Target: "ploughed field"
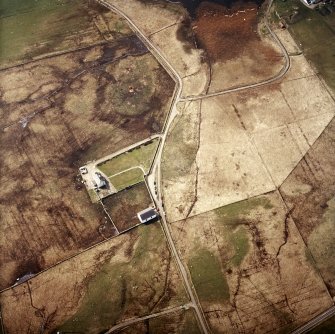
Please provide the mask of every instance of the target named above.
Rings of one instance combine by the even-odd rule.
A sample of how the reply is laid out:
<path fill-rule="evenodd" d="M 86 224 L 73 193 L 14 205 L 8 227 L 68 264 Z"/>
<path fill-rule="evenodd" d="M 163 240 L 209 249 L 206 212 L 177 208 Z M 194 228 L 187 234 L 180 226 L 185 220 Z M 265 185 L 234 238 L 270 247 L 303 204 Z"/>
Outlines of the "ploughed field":
<path fill-rule="evenodd" d="M 166 117 L 174 87 L 174 82 L 119 17 L 99 7 L 90 8 L 85 1 L 86 11 L 82 11 L 86 24 L 77 36 L 69 14 L 62 17 L 58 7 L 54 10 L 41 1 L 39 12 L 61 24 L 72 33 L 66 40 L 49 27 L 48 35 L 58 46 L 58 52 L 54 55 L 54 47 L 42 48 L 39 60 L 23 52 L 18 60 L 13 58 L 10 66 L 0 71 L 0 131 L 1 176 L 0 205 L 1 235 L 7 236 L 0 239 L 1 259 L 0 289 L 10 286 L 19 278 L 29 273 L 36 273 L 64 259 L 93 244 L 115 235 L 115 228 L 106 222 L 106 217 L 100 205 L 92 204 L 78 174 L 78 168 L 86 162 L 103 157 L 160 131 Z M 73 16 L 84 4 L 78 2 L 61 2 Z M 30 39 L 21 32 L 25 51 L 32 46 Z M 13 17 L 23 15 L 19 10 Z M 79 39 L 76 45 L 70 41 Z M 69 50 L 69 44 L 77 49 Z M 2 17 L 2 24 L 8 28 Z M 101 226 L 105 226 L 101 236 Z M 36 6 L 27 12 L 36 10 Z M 99 42 L 94 38 L 99 35 Z M 2 60 L 2 65 L 9 64 Z M 78 36 L 85 35 L 84 39 Z"/>

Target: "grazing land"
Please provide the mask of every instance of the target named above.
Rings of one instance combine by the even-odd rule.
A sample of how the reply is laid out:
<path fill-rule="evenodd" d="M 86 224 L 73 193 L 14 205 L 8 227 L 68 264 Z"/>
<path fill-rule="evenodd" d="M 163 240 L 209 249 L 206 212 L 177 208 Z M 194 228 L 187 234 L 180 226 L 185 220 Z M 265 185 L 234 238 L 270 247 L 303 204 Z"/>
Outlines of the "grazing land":
<path fill-rule="evenodd" d="M 100 333 L 104 332 L 114 325 L 129 318 L 138 317 L 161 311 L 169 307 L 183 305 L 187 300 L 179 274 L 165 241 L 164 235 L 159 223 L 141 227 L 97 246 L 43 273 L 23 284 L 2 293 L 1 298 L 2 311 L 6 333 L 26 333 L 28 328 L 29 333 L 38 333 L 42 328 L 44 333 L 67 332 Z"/>
<path fill-rule="evenodd" d="M 113 176 L 110 177 L 109 180 L 116 189 L 118 191 L 120 191 L 138 183 L 144 180 L 143 173 L 143 171 L 138 167 L 136 167 L 129 170 L 120 173 L 120 174 Z"/>
<path fill-rule="evenodd" d="M 119 232 L 122 232 L 138 224 L 139 222 L 137 215 L 137 213 L 147 208 L 153 204 L 147 188 L 145 183 L 142 182 L 136 185 L 135 185 L 129 189 L 122 191 L 110 196 L 103 199 L 103 203 L 105 208 L 112 219 Z"/>
<path fill-rule="evenodd" d="M 0 240 L 1 258 L 1 269 L 0 288 L 8 287 L 27 273 L 36 273 L 77 252 L 104 239 L 99 232 L 102 226 L 106 226 L 106 217 L 99 204 L 92 204 L 78 174 L 78 168 L 90 160 L 98 159 L 151 136 L 162 128 L 169 109 L 174 86 L 174 82 L 138 39 L 126 29 L 126 34 L 118 33 L 120 37 L 110 42 L 26 63 L 0 72 L 1 109 L 0 116 L 1 189 L 0 193 L 1 233 L 7 237 Z M 103 235 L 108 238 L 116 234 L 114 228 L 109 224 Z M 127 110 L 118 106 L 127 105 Z M 130 93 L 129 86 L 135 87 Z"/>
<path fill-rule="evenodd" d="M 156 151 L 159 143 L 159 139 L 155 139 L 144 144 L 118 156 L 98 165 L 98 168 L 109 177 L 113 175 L 121 172 L 130 168 L 138 166 L 142 167 L 146 174 L 148 173 L 150 168 Z"/>
<path fill-rule="evenodd" d="M 311 257 L 278 192 L 278 191 L 236 203 L 183 220 L 171 224 L 173 235 L 184 262 L 188 269 L 212 333 L 223 333 L 239 331 L 252 332 L 288 332 L 297 327 L 332 305 L 332 301 Z"/>
<path fill-rule="evenodd" d="M 144 175 L 147 175 L 153 162 L 156 151 L 159 144 L 159 139 L 153 139 L 139 146 L 102 163 L 98 164 L 97 167 L 99 169 L 108 177 L 110 182 L 117 191 L 120 191 L 144 180 Z"/>
<path fill-rule="evenodd" d="M 201 332 L 197 324 L 197 321 L 193 311 L 189 309 L 190 310 L 184 311 L 179 311 L 171 313 L 167 315 L 163 315 L 156 318 L 149 319 L 139 323 L 130 326 L 121 330 L 115 331 L 115 333 L 130 334 L 192 334 L 200 334 Z"/>

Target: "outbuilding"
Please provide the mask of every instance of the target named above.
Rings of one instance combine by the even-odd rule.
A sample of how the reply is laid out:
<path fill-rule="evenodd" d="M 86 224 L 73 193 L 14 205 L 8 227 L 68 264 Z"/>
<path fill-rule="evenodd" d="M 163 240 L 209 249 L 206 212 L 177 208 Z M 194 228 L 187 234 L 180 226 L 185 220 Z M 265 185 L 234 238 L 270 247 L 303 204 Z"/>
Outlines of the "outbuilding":
<path fill-rule="evenodd" d="M 150 207 L 137 213 L 138 219 L 139 219 L 141 223 L 150 223 L 156 221 L 158 218 L 159 220 L 159 213 L 155 210 L 157 209 L 153 208 Z"/>

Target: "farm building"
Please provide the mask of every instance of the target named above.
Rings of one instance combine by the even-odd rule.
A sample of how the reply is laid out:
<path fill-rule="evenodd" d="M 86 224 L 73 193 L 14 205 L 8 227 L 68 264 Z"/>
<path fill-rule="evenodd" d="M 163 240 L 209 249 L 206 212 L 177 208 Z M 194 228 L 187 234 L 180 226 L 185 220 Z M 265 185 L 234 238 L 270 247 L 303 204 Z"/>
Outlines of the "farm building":
<path fill-rule="evenodd" d="M 106 186 L 106 181 L 102 176 L 100 173 L 95 172 L 93 175 L 93 180 L 95 183 L 97 187 L 97 188 L 101 188 Z"/>
<path fill-rule="evenodd" d="M 148 208 L 144 210 L 137 213 L 137 215 L 141 223 L 149 223 L 155 221 L 159 218 L 159 213 L 155 210 L 157 209 L 152 208 Z"/>

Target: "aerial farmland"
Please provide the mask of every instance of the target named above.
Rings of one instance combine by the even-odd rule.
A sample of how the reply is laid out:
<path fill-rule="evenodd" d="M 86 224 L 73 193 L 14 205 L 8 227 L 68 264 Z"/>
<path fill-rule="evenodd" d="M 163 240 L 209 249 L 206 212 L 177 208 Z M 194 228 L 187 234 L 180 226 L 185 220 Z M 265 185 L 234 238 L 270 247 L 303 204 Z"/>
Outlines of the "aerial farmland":
<path fill-rule="evenodd" d="M 256 1 L 66 0 L 4 1 L 0 5 L 1 32 L 0 37 L 0 251 L 0 333 L 86 333 L 90 334 L 129 333 L 171 334 L 226 333 L 331 333 L 335 315 L 335 196 L 335 96 L 333 51 L 335 14 L 331 3 L 291 0 Z"/>

